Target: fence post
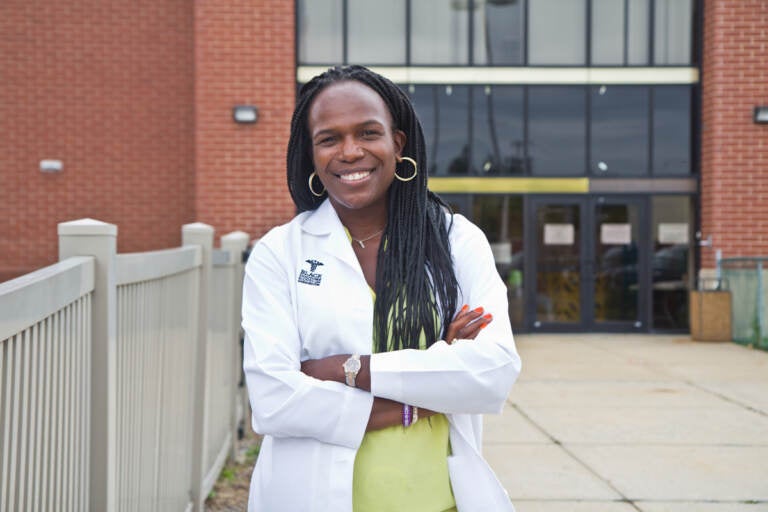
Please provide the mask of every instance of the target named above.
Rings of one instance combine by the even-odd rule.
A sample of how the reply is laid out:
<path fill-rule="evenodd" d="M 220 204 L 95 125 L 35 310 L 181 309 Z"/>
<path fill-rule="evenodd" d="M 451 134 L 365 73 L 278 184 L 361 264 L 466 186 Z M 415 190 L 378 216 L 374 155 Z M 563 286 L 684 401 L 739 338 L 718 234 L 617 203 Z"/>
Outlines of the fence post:
<path fill-rule="evenodd" d="M 193 223 L 182 226 L 182 245 L 197 245 L 202 247 L 202 263 L 198 293 L 198 301 L 196 353 L 195 357 L 196 365 L 195 371 L 194 410 L 192 443 L 191 494 L 194 512 L 202 512 L 205 498 L 202 494 L 202 488 L 205 475 L 205 460 L 207 452 L 206 443 L 206 417 L 209 398 L 207 394 L 208 389 L 207 380 L 208 313 L 209 287 L 212 263 L 212 257 L 214 230 L 211 226 L 201 223 Z"/>
<path fill-rule="evenodd" d="M 230 397 L 231 429 L 232 441 L 230 455 L 233 459 L 237 455 L 238 443 L 238 419 L 237 408 L 239 400 L 239 391 L 238 387 L 242 370 L 241 350 L 239 346 L 240 332 L 243 273 L 243 265 L 242 256 L 249 243 L 249 235 L 241 231 L 235 231 L 221 237 L 221 248 L 230 252 L 230 261 L 233 261 L 233 278 L 234 288 L 232 292 L 233 316 L 232 320 L 233 336 L 230 342 L 236 345 L 233 351 L 232 372 L 232 380 L 233 384 Z M 243 421 L 250 421 L 245 416 L 245 411 L 243 411 Z"/>
<path fill-rule="evenodd" d="M 89 509 L 95 511 L 114 512 L 116 504 L 116 458 L 116 278 L 115 273 L 117 226 L 92 219 L 82 219 L 58 224 L 59 248 L 59 259 L 63 260 L 70 257 L 87 255 L 95 257 L 95 275 L 92 305 L 92 330 L 90 400 Z"/>

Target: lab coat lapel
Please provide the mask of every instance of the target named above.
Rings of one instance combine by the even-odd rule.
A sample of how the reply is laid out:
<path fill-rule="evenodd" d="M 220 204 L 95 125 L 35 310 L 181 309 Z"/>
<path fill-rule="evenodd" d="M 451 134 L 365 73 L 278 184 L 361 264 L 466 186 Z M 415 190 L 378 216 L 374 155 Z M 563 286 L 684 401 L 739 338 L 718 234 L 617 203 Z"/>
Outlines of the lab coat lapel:
<path fill-rule="evenodd" d="M 319 241 L 318 245 L 327 253 L 338 259 L 356 271 L 364 281 L 362 270 L 344 230 L 344 227 L 329 200 L 327 198 L 307 219 L 302 226 L 304 231 L 313 235 L 325 235 L 323 239 Z"/>

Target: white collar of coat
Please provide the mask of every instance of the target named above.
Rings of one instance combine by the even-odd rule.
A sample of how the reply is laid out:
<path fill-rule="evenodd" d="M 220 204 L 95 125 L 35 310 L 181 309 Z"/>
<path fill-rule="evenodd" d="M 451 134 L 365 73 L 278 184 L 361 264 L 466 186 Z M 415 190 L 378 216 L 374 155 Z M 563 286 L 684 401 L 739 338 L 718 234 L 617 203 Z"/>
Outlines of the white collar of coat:
<path fill-rule="evenodd" d="M 325 238 L 320 241 L 320 245 L 325 250 L 357 270 L 362 277 L 362 271 L 360 265 L 355 255 L 350 241 L 345 232 L 344 227 L 330 201 L 326 198 L 317 209 L 309 213 L 301 225 L 301 229 L 308 234 Z"/>

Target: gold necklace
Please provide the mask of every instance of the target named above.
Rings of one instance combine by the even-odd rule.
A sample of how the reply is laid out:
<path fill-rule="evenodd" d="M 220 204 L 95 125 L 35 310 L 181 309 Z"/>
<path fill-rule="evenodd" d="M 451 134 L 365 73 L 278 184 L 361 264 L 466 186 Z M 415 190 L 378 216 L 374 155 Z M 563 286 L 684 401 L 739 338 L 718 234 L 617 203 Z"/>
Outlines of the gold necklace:
<path fill-rule="evenodd" d="M 351 236 L 350 232 L 350 237 L 353 241 L 358 243 L 363 250 L 365 247 L 364 242 L 366 242 L 380 235 L 384 232 L 385 228 L 382 228 L 381 230 L 365 238 L 361 239 L 357 239 Z"/>

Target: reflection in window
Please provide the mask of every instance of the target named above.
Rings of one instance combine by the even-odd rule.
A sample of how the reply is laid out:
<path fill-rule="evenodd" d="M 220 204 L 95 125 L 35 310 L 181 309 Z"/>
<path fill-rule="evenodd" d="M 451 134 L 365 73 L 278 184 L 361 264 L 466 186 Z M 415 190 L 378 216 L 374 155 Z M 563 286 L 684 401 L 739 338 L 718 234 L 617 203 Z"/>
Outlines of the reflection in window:
<path fill-rule="evenodd" d="M 475 195 L 473 205 L 473 220 L 484 232 L 491 246 L 497 268 L 503 280 L 507 286 L 510 318 L 513 328 L 522 327 L 523 321 L 523 225 L 523 196 L 501 195 Z"/>
<path fill-rule="evenodd" d="M 655 86 L 653 90 L 653 175 L 678 175 L 691 173 L 691 86 Z"/>
<path fill-rule="evenodd" d="M 640 86 L 595 86 L 591 88 L 590 162 L 590 171 L 599 175 L 611 177 L 646 174 L 648 170 L 648 106 L 649 88 Z"/>
<path fill-rule="evenodd" d="M 298 0 L 298 58 L 300 63 L 307 64 L 331 64 L 343 62 L 342 37 L 343 31 L 342 0 Z"/>
<path fill-rule="evenodd" d="M 430 175 L 466 175 L 469 167 L 469 142 L 468 123 L 470 86 L 437 86 L 413 85 L 409 87 L 411 99 L 423 127 Z"/>
<path fill-rule="evenodd" d="M 649 0 L 630 0 L 628 1 L 627 54 L 627 64 L 632 65 L 647 65 L 649 62 Z"/>
<path fill-rule="evenodd" d="M 523 86 L 486 86 L 473 88 L 472 169 L 474 173 L 484 175 L 519 175 L 525 173 L 524 146 Z"/>
<path fill-rule="evenodd" d="M 688 65 L 691 61 L 692 25 L 692 5 L 691 0 L 655 0 L 654 14 L 654 64 L 659 65 Z"/>
<path fill-rule="evenodd" d="M 528 162 L 532 175 L 549 175 L 572 176 L 585 174 L 586 153 L 585 88 L 580 86 L 535 86 L 528 89 L 528 114 L 529 118 L 528 143 Z"/>
<path fill-rule="evenodd" d="M 585 0 L 570 0 L 566 2 L 559 0 L 537 0 L 529 3 L 529 35 L 529 63 L 533 65 L 584 65 L 586 53 L 585 49 L 586 11 Z"/>
<path fill-rule="evenodd" d="M 384 2 L 377 0 L 356 0 L 348 2 L 348 63 L 373 64 L 402 64 L 406 62 L 406 7 L 405 0 L 388 0 Z"/>
<path fill-rule="evenodd" d="M 524 61 L 524 0 L 514 0 L 510 1 L 501 1 L 475 2 L 473 42 L 473 58 L 475 64 L 484 65 L 521 65 Z"/>
<path fill-rule="evenodd" d="M 445 0 L 428 0 L 411 1 L 411 64 L 447 64 L 464 65 L 468 64 L 468 8 L 469 2 L 465 1 Z M 380 3 L 389 5 L 388 1 Z"/>
<path fill-rule="evenodd" d="M 691 202 L 688 196 L 654 196 L 652 202 L 653 254 L 651 264 L 653 287 L 653 327 L 657 329 L 688 329 L 688 290 L 691 279 L 690 271 L 691 265 L 689 248 L 691 236 Z"/>

